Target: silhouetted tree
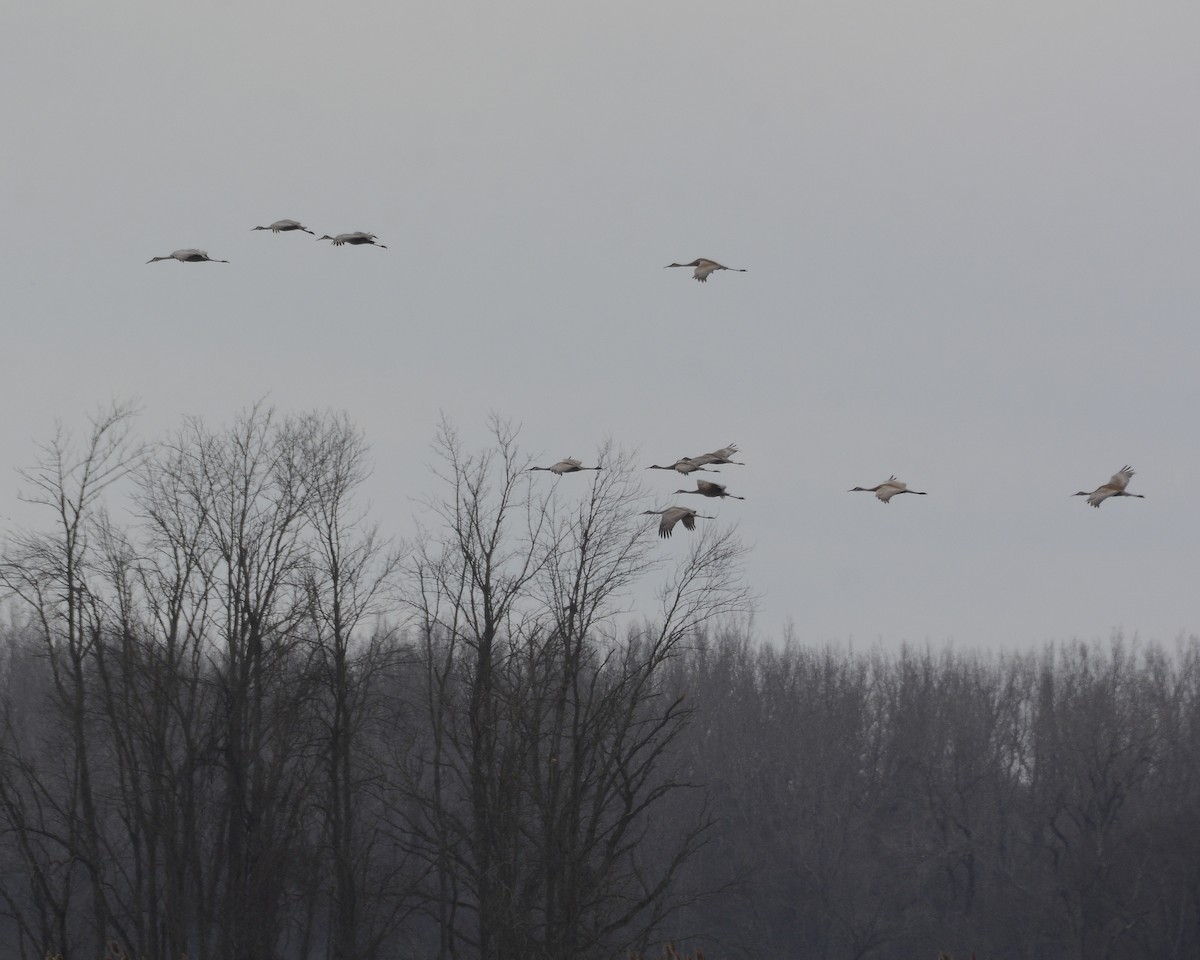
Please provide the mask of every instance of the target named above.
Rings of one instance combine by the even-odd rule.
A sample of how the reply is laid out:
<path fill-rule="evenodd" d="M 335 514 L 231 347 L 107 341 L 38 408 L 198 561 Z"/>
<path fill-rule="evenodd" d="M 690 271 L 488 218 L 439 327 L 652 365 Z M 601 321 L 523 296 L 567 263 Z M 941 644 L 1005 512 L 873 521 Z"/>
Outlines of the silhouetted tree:
<path fill-rule="evenodd" d="M 625 631 L 611 625 L 629 591 L 654 568 L 654 542 L 636 508 L 640 496 L 626 459 L 610 450 L 601 451 L 602 470 L 567 493 L 530 486 L 529 462 L 519 453 L 512 430 L 496 421 L 493 448 L 479 455 L 467 454 L 454 432 L 444 426 L 438 442 L 446 494 L 429 502 L 438 525 L 423 538 L 413 562 L 409 594 L 421 626 L 428 679 L 426 688 L 430 738 L 420 767 L 426 854 L 434 871 L 440 958 L 471 954 L 493 960 L 522 957 L 600 956 L 643 938 L 664 917 L 673 881 L 706 827 L 703 819 L 683 831 L 675 847 L 646 857 L 648 832 L 683 784 L 673 776 L 669 753 L 688 716 L 682 700 L 663 685 L 664 668 L 686 638 L 714 616 L 745 608 L 748 599 L 739 577 L 740 544 L 717 530 L 698 537 L 660 592 L 661 618 Z"/>

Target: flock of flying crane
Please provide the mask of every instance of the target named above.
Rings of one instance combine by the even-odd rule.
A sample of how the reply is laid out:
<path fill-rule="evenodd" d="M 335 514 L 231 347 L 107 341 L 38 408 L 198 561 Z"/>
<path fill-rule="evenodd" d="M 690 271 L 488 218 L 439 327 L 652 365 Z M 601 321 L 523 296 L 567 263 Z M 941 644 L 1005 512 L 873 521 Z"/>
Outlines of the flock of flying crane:
<path fill-rule="evenodd" d="M 174 251 L 166 256 L 156 256 L 146 262 L 151 263 L 158 261 L 173 260 L 180 262 L 211 262 L 228 263 L 229 261 L 209 257 L 207 251 L 194 248 L 187 248 Z M 376 234 L 359 231 L 333 236 L 325 235 L 317 239 L 332 241 L 332 246 L 355 245 L 372 245 L 385 249 L 386 245 L 377 242 Z M 297 231 L 301 231 L 315 236 L 314 232 L 295 220 L 283 219 L 266 226 L 256 226 L 251 232 L 258 230 L 268 230 L 276 234 Z"/>
<path fill-rule="evenodd" d="M 694 457 L 685 457 L 668 466 L 653 465 L 646 469 L 672 470 L 685 476 L 700 471 L 717 473 L 721 471 L 707 470 L 710 464 L 746 465 L 730 458 L 738 451 L 735 443 L 717 450 Z M 682 521 L 686 530 L 695 530 L 695 519 L 715 519 L 715 517 L 700 514 L 695 509 L 679 505 L 674 505 L 663 509 L 644 511 L 643 515 L 660 515 L 659 534 L 661 538 L 670 537 L 676 524 Z M 693 490 L 678 489 L 675 494 L 691 494 L 720 499 L 729 498 L 741 500 L 746 498 L 728 493 L 725 485 L 697 478 L 697 488 Z M 583 467 L 581 461 L 571 456 L 547 467 L 536 466 L 529 469 L 553 472 L 556 476 L 592 470 L 597 472 L 601 467 Z"/>
<path fill-rule="evenodd" d="M 652 465 L 648 469 L 673 470 L 685 476 L 698 471 L 720 472 L 708 469 L 709 464 L 734 465 L 746 465 L 730 458 L 738 452 L 737 445 L 732 443 L 726 447 L 695 457 L 685 457 L 668 466 Z M 1111 497 L 1131 497 L 1144 498 L 1143 494 L 1128 493 L 1126 488 L 1135 471 L 1127 464 L 1104 484 L 1092 491 L 1080 491 L 1072 496 L 1085 496 L 1089 505 L 1098 508 L 1103 501 Z M 696 519 L 715 519 L 715 517 L 700 514 L 695 509 L 680 505 L 674 505 L 660 510 L 644 510 L 644 515 L 660 515 L 659 536 L 665 538 L 670 537 L 676 524 L 682 521 L 685 530 L 694 530 Z M 883 504 L 888 504 L 893 497 L 905 493 L 924 496 L 928 492 L 912 490 L 893 475 L 887 481 L 869 488 L 855 486 L 847 492 L 872 492 Z M 745 498 L 727 492 L 726 485 L 698 478 L 695 490 L 677 489 L 674 494 L 691 494 L 720 499 L 729 498 L 741 500 Z M 600 467 L 584 467 L 579 459 L 568 457 L 548 467 L 535 466 L 529 469 L 553 472 L 556 476 L 587 471 L 599 471 Z"/>
<path fill-rule="evenodd" d="M 653 465 L 646 469 L 672 470 L 685 476 L 695 472 L 721 472 L 708 469 L 709 465 L 746 465 L 730 458 L 738 452 L 736 444 L 732 444 L 696 457 L 685 457 L 668 466 Z M 685 529 L 694 531 L 696 519 L 716 519 L 687 506 L 673 505 L 661 510 L 644 511 L 644 515 L 660 515 L 659 536 L 667 539 L 681 521 Z M 1108 482 L 1091 491 L 1080 491 L 1072 496 L 1085 496 L 1089 505 L 1098 509 L 1102 502 L 1111 497 L 1145 497 L 1127 492 L 1126 488 L 1135 471 L 1126 464 Z M 884 504 L 899 494 L 928 495 L 925 491 L 911 490 L 893 475 L 882 483 L 868 488 L 855 486 L 847 492 L 871 492 Z M 729 268 L 711 259 L 700 258 L 688 263 L 670 263 L 665 268 L 693 268 L 693 279 L 705 283 L 711 274 L 718 271 L 747 272 L 744 268 Z M 728 493 L 724 484 L 697 478 L 695 490 L 678 489 L 674 494 L 694 494 L 710 498 L 742 500 L 746 498 Z M 375 234 L 357 231 L 334 236 L 323 235 L 318 240 L 330 240 L 333 246 L 353 245 L 371 245 L 386 249 L 386 245 L 379 243 Z M 529 469 L 552 472 L 558 477 L 571 473 L 600 470 L 600 466 L 586 467 L 575 457 L 568 457 L 548 467 L 535 466 Z M 203 250 L 188 248 L 174 251 L 167 256 L 151 258 L 147 263 L 172 259 L 181 262 L 230 262 L 212 258 Z M 275 234 L 300 231 L 316 236 L 314 232 L 295 220 L 282 219 L 265 226 L 255 226 L 251 231 L 268 230 Z"/>

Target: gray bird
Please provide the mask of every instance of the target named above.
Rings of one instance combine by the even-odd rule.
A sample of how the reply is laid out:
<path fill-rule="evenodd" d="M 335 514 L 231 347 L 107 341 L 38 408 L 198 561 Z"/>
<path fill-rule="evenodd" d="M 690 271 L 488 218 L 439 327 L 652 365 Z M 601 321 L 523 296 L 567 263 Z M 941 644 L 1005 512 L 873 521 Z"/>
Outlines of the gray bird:
<path fill-rule="evenodd" d="M 206 252 L 198 249 L 190 248 L 173 251 L 168 256 L 154 257 L 146 262 L 149 263 L 171 259 L 181 262 L 216 262 L 227 263 L 230 261 L 211 258 Z"/>
<path fill-rule="evenodd" d="M 674 492 L 677 494 L 696 494 L 711 498 L 725 498 L 727 497 L 742 500 L 746 499 L 744 497 L 728 494 L 725 485 L 700 479 L 697 479 L 697 489 L 693 490 L 678 490 Z"/>
<path fill-rule="evenodd" d="M 672 263 L 663 268 L 682 267 L 690 267 L 694 268 L 693 278 L 700 282 L 707 282 L 708 277 L 714 272 L 722 270 L 737 272 L 748 272 L 743 268 L 729 268 L 715 261 L 703 258 L 699 258 L 689 263 Z"/>
<path fill-rule="evenodd" d="M 737 445 L 732 443 L 727 446 L 711 452 L 689 458 L 692 462 L 702 465 L 716 464 L 727 465 L 746 465 L 742 462 L 732 461 L 731 457 L 738 452 Z"/>
<path fill-rule="evenodd" d="M 569 473 L 588 471 L 597 471 L 601 469 L 600 467 L 583 467 L 580 460 L 572 457 L 568 457 L 548 467 L 535 466 L 530 468 L 531 471 L 547 471 L 552 472 L 559 476 Z"/>
<path fill-rule="evenodd" d="M 1092 491 L 1080 491 L 1072 496 L 1088 496 L 1087 504 L 1098 509 L 1103 501 L 1111 497 L 1131 497 L 1144 498 L 1144 495 L 1127 493 L 1125 489 L 1135 472 L 1132 467 L 1127 465 L 1111 477 L 1109 482 Z"/>
<path fill-rule="evenodd" d="M 268 226 L 257 226 L 251 231 L 268 230 L 276 234 L 283 232 L 297 231 L 297 230 L 305 232 L 315 236 L 315 233 L 295 220 L 283 219 L 274 222 Z"/>
<path fill-rule="evenodd" d="M 893 474 L 885 483 L 869 488 L 856 487 L 847 492 L 873 492 L 880 501 L 887 504 L 893 496 L 905 493 L 919 495 L 926 495 L 926 492 L 910 490 L 904 482 L 898 481 Z"/>
<path fill-rule="evenodd" d="M 686 475 L 699 471 L 712 472 L 721 472 L 716 470 L 710 470 L 689 458 L 681 458 L 673 464 L 665 466 L 657 465 L 652 465 L 646 469 L 673 470 L 681 474 Z"/>
<path fill-rule="evenodd" d="M 681 520 L 686 530 L 695 530 L 695 519 L 715 519 L 714 517 L 701 515 L 691 508 L 680 506 L 672 506 L 661 510 L 652 510 L 644 511 L 642 515 L 658 515 L 662 517 L 659 526 L 659 538 L 669 538 L 672 534 L 674 528 Z"/>
<path fill-rule="evenodd" d="M 320 240 L 331 240 L 333 246 L 340 246 L 345 244 L 354 245 L 374 245 L 383 249 L 387 249 L 386 245 L 376 242 L 376 235 L 360 231 L 351 233 L 341 234 L 334 236 L 325 235 L 317 239 Z"/>

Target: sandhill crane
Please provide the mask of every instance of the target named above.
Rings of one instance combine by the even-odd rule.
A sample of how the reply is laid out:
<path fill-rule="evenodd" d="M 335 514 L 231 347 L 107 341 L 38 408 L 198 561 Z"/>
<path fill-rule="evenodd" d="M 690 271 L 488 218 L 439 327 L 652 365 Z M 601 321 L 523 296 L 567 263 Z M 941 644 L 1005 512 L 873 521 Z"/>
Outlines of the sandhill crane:
<path fill-rule="evenodd" d="M 697 489 L 693 490 L 685 490 L 681 489 L 674 492 L 677 494 L 696 494 L 712 498 L 725 498 L 727 497 L 742 500 L 746 498 L 726 493 L 726 485 L 699 479 L 697 479 Z"/>
<path fill-rule="evenodd" d="M 695 519 L 715 519 L 715 517 L 698 514 L 696 510 L 681 506 L 672 506 L 661 510 L 652 510 L 644 511 L 642 515 L 660 515 L 659 534 L 660 538 L 667 538 L 672 535 L 673 529 L 678 522 L 682 521 L 685 528 L 690 531 L 695 529 Z"/>
<path fill-rule="evenodd" d="M 743 268 L 730 268 L 710 259 L 700 258 L 689 263 L 672 263 L 663 268 L 682 267 L 690 267 L 694 268 L 693 278 L 700 282 L 707 282 L 708 277 L 714 272 L 724 270 L 735 272 L 748 272 Z"/>
<path fill-rule="evenodd" d="M 686 475 L 699 471 L 710 472 L 721 472 L 716 470 L 710 470 L 689 458 L 681 458 L 673 464 L 665 466 L 656 465 L 652 465 L 646 469 L 673 470 L 681 474 Z"/>
<path fill-rule="evenodd" d="M 338 246 L 346 244 L 355 245 L 374 245 L 383 249 L 387 249 L 386 245 L 376 242 L 376 235 L 360 231 L 351 233 L 341 234 L 334 236 L 325 235 L 317 239 L 320 240 L 331 240 L 333 246 Z"/>
<path fill-rule="evenodd" d="M 268 230 L 275 234 L 299 230 L 315 236 L 315 233 L 295 220 L 285 219 L 273 222 L 268 226 L 255 226 L 251 231 Z"/>
<path fill-rule="evenodd" d="M 190 248 L 173 251 L 170 255 L 164 256 L 156 256 L 146 262 L 149 263 L 171 259 L 181 262 L 216 262 L 227 263 L 230 261 L 211 258 L 205 251 Z"/>
<path fill-rule="evenodd" d="M 925 496 L 927 492 L 910 490 L 904 482 L 898 481 L 893 474 L 887 481 L 874 487 L 868 488 L 856 487 L 847 492 L 873 492 L 879 500 L 886 504 L 895 495 L 906 493 Z"/>
<path fill-rule="evenodd" d="M 570 473 L 586 471 L 599 471 L 601 467 L 583 467 L 580 460 L 572 457 L 568 457 L 548 467 L 535 466 L 530 468 L 530 471 L 547 471 L 552 472 L 559 476 Z"/>
<path fill-rule="evenodd" d="M 1144 495 L 1127 493 L 1125 489 L 1135 472 L 1131 466 L 1127 465 L 1111 477 L 1109 482 L 1092 491 L 1080 491 L 1072 496 L 1088 496 L 1087 504 L 1099 509 L 1102 502 L 1110 497 L 1131 497 L 1144 498 Z"/>
<path fill-rule="evenodd" d="M 731 457 L 738 452 L 736 443 L 708 453 L 689 458 L 693 463 L 704 465 L 712 464 L 731 465 L 746 465 L 742 462 L 732 461 Z"/>

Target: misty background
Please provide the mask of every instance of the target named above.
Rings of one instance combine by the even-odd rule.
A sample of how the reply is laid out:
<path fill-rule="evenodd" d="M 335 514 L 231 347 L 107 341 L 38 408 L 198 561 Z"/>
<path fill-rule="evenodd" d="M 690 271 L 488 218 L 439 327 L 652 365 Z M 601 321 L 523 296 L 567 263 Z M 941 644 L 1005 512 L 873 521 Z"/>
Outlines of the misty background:
<path fill-rule="evenodd" d="M 2 387 L 0 414 L 0 941 L 15 955 L 190 957 L 194 960 L 658 957 L 668 938 L 713 957 L 935 955 L 1193 958 L 1200 943 L 1200 746 L 1197 362 L 1200 8 L 1181 3 L 688 4 L 149 3 L 68 3 L 0 8 Z M 745 503 L 671 496 L 694 482 L 643 469 L 735 442 L 745 463 L 715 476 Z M 21 498 L 83 497 L 76 463 L 111 410 L 99 460 L 122 465 L 76 518 Z M 674 501 L 720 518 L 660 543 L 642 510 Z M 333 248 L 306 235 L 251 232 L 283 217 L 324 233 L 371 231 L 390 249 Z M 1075 500 L 1128 462 L 1141 500 Z M 464 503 L 503 532 L 495 570 L 455 507 Z M 928 495 L 881 503 L 846 490 L 895 475 Z M 610 469 L 560 480 L 522 470 L 571 455 Z M 699 257 L 746 269 L 699 284 L 665 264 Z M 194 246 L 230 264 L 145 263 Z"/>

